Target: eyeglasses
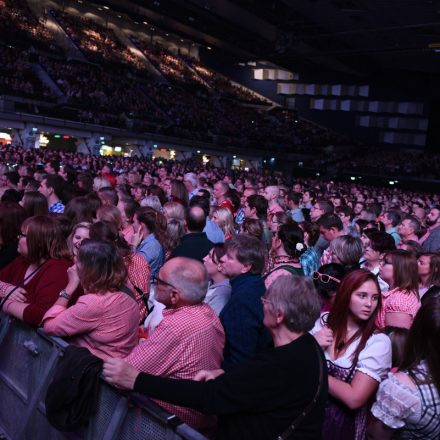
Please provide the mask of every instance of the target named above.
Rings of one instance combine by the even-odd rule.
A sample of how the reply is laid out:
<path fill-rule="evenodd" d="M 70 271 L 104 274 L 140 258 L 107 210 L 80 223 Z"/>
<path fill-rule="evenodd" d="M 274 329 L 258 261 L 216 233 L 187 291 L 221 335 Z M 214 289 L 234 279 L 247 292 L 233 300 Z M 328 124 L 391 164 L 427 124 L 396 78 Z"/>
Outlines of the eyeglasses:
<path fill-rule="evenodd" d="M 331 280 L 337 283 L 338 283 L 342 282 L 338 279 L 332 276 L 326 274 L 322 274 L 318 272 L 314 272 L 312 276 L 314 280 L 318 280 L 319 279 L 322 283 L 326 284 L 330 282 Z"/>
<path fill-rule="evenodd" d="M 263 296 L 260 298 L 263 305 L 266 304 L 272 304 L 273 306 L 273 302 L 269 300 L 264 296 Z"/>
<path fill-rule="evenodd" d="M 386 260 L 387 259 L 384 259 L 380 260 L 379 264 L 384 265 L 392 265 L 392 261 Z"/>
<path fill-rule="evenodd" d="M 156 276 L 154 277 L 153 278 L 153 282 L 157 287 L 160 284 L 168 286 L 173 288 L 177 290 L 180 290 L 172 284 L 167 282 L 163 280 L 157 276 Z"/>
<path fill-rule="evenodd" d="M 26 238 L 27 236 L 27 234 L 21 233 L 20 232 L 17 236 L 18 239 L 22 238 Z"/>

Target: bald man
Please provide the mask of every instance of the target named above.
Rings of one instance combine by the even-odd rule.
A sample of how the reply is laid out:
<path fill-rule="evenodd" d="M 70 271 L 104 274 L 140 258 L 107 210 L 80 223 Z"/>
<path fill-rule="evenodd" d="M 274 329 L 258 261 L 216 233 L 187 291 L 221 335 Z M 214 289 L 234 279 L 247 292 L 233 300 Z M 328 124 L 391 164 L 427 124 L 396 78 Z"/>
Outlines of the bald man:
<path fill-rule="evenodd" d="M 166 262 L 160 270 L 156 280 L 155 299 L 166 306 L 162 313 L 162 319 L 152 332 L 147 336 L 146 340 L 137 346 L 133 350 L 124 360 L 141 371 L 163 377 L 179 379 L 192 379 L 198 371 L 219 369 L 222 361 L 225 338 L 224 331 L 219 319 L 211 307 L 203 302 L 208 286 L 208 275 L 203 264 L 193 259 L 177 257 Z M 215 426 L 215 418 L 204 415 L 194 410 L 173 405 L 158 401 L 159 405 L 177 416 L 196 429 L 206 432 Z"/>
<path fill-rule="evenodd" d="M 201 262 L 203 262 L 203 258 L 208 254 L 214 245 L 207 237 L 206 233 L 203 231 L 206 225 L 206 215 L 203 209 L 199 206 L 192 206 L 186 211 L 185 221 L 187 232 L 187 234 L 182 237 L 181 242 L 173 251 L 171 254 L 171 258 L 178 256 L 192 258 Z"/>
<path fill-rule="evenodd" d="M 276 186 L 267 186 L 265 189 L 263 194 L 266 199 L 268 202 L 268 213 L 267 217 L 269 222 L 270 219 L 275 213 L 284 211 L 282 207 L 279 205 L 278 200 L 280 193 L 279 188 Z"/>

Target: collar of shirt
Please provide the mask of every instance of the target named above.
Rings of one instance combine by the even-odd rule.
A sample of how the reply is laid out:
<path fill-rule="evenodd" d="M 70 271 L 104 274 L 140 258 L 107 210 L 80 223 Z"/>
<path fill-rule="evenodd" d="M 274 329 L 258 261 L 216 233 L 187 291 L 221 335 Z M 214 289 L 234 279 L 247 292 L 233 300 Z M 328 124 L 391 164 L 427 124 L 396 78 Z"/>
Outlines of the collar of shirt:
<path fill-rule="evenodd" d="M 140 247 L 146 244 L 147 243 L 151 242 L 156 240 L 154 234 L 155 233 L 151 233 L 140 243 L 138 247 Z"/>
<path fill-rule="evenodd" d="M 217 283 L 208 284 L 210 285 L 208 287 L 209 289 L 218 287 L 224 285 L 228 286 L 230 283 L 228 279 L 225 279 Z"/>

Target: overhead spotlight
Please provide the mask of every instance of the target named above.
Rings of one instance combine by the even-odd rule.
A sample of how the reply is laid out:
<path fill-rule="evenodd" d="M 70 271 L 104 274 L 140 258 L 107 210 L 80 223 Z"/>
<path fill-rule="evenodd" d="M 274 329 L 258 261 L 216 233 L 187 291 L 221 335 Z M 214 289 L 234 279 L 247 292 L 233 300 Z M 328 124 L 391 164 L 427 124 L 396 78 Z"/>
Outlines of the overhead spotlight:
<path fill-rule="evenodd" d="M 121 15 L 117 15 L 118 18 L 122 18 L 122 16 Z"/>
<path fill-rule="evenodd" d="M 207 46 L 207 49 L 209 50 L 213 49 L 209 46 Z"/>
<path fill-rule="evenodd" d="M 107 6 L 103 6 L 104 9 L 108 10 L 111 9 Z"/>
<path fill-rule="evenodd" d="M 100 7 L 96 8 L 100 11 L 104 10 Z"/>
<path fill-rule="evenodd" d="M 143 24 L 147 25 L 149 24 L 145 21 L 143 21 Z"/>

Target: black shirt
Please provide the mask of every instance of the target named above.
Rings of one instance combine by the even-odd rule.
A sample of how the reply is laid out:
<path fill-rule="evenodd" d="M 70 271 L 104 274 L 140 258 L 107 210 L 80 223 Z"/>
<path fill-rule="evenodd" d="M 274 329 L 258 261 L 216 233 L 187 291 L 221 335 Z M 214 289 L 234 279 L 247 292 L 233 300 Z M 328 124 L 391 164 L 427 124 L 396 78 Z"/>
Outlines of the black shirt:
<path fill-rule="evenodd" d="M 271 349 L 257 355 L 249 361 L 234 367 L 214 380 L 202 382 L 161 378 L 144 373 L 140 373 L 135 383 L 134 389 L 151 397 L 196 409 L 206 414 L 214 414 L 220 416 L 216 439 L 265 440 L 273 439 L 283 433 L 312 400 L 318 388 L 319 378 L 319 361 L 323 369 L 323 379 L 321 389 L 317 403 L 294 432 L 290 439 L 320 439 L 328 388 L 325 360 L 321 350 L 316 351 L 317 343 L 311 335 L 305 334 L 289 344 Z"/>
<path fill-rule="evenodd" d="M 186 234 L 182 237 L 181 242 L 171 253 L 171 258 L 176 257 L 183 257 L 192 258 L 197 260 L 203 263 L 203 259 L 210 251 L 214 245 L 207 237 L 205 232 L 195 232 Z"/>

